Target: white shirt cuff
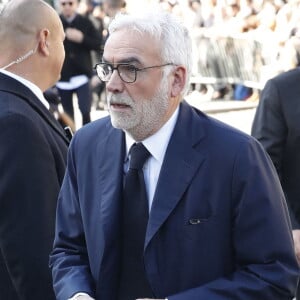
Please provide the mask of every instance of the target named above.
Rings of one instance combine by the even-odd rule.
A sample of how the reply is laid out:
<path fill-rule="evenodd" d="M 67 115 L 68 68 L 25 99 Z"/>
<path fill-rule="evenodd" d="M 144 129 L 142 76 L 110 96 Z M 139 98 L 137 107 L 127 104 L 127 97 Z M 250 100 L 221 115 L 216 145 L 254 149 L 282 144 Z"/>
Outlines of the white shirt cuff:
<path fill-rule="evenodd" d="M 68 299 L 69 300 L 78 300 L 76 299 L 80 300 L 79 298 L 80 296 L 85 297 L 81 299 L 84 300 L 95 300 L 94 298 L 90 297 L 87 293 L 81 292 L 78 293 L 75 294 L 75 295 Z"/>

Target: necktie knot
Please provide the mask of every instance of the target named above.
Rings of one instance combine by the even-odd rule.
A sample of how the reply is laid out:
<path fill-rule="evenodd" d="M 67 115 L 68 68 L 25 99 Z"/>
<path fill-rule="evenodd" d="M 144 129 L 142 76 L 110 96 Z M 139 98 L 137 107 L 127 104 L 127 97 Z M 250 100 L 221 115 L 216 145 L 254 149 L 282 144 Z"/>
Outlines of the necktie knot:
<path fill-rule="evenodd" d="M 129 168 L 132 169 L 140 170 L 142 169 L 145 162 L 150 155 L 150 153 L 142 143 L 137 143 L 133 144 L 130 150 L 130 164 Z"/>

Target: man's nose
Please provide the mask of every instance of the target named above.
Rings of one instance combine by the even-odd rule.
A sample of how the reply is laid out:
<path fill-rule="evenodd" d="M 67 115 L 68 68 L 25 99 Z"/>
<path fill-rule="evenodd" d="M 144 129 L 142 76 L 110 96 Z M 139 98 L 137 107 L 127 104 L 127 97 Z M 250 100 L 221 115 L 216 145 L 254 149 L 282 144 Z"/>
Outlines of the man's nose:
<path fill-rule="evenodd" d="M 116 93 L 122 91 L 124 88 L 124 83 L 120 77 L 117 70 L 113 70 L 112 74 L 109 80 L 106 84 L 106 87 L 107 91 Z"/>

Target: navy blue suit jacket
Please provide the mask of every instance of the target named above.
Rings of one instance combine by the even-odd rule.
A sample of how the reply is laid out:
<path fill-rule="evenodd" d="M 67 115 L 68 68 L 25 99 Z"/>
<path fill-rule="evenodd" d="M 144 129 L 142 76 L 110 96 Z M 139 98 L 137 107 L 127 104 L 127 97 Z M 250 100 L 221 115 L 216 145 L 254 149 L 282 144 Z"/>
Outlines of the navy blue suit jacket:
<path fill-rule="evenodd" d="M 51 273 L 48 266 L 49 255 L 53 245 L 54 233 L 56 204 L 59 191 L 64 176 L 67 157 L 68 140 L 62 128 L 52 115 L 31 90 L 17 80 L 0 73 L 0 299 L 19 300 L 54 300 L 55 296 L 53 291 Z"/>
<path fill-rule="evenodd" d="M 208 300 L 242 299 L 247 300 L 276 300 L 291 299 L 295 292 L 299 270 L 294 254 L 290 225 L 285 201 L 275 169 L 259 143 L 254 139 L 207 116 L 183 102 L 180 106 L 179 117 L 168 146 L 160 174 L 148 223 L 144 249 L 144 259 L 146 274 L 156 298 Z M 121 235 L 119 234 L 124 154 L 124 135 L 121 130 L 112 128 L 109 117 L 94 122 L 80 129 L 73 139 L 69 151 L 67 171 L 59 198 L 57 215 L 56 236 L 50 263 L 53 269 L 54 286 L 58 300 L 64 300 L 79 291 L 86 292 L 97 299 L 115 300 L 118 284 Z"/>

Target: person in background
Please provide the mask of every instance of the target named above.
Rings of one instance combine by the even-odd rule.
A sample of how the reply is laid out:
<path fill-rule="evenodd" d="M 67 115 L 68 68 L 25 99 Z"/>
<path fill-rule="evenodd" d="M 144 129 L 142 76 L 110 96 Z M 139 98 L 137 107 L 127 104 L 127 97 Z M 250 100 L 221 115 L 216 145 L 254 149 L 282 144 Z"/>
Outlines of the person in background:
<path fill-rule="evenodd" d="M 95 121 L 78 130 L 72 140 L 69 152 L 67 170 L 58 200 L 55 241 L 50 258 L 55 292 L 58 300 L 72 299 L 123 300 L 141 299 L 198 300 L 258 299 L 271 300 L 293 299 L 296 289 L 299 270 L 293 247 L 290 223 L 285 200 L 278 177 L 272 163 L 260 144 L 254 138 L 209 117 L 185 102 L 184 97 L 188 89 L 192 66 L 191 40 L 187 29 L 171 14 L 157 10 L 146 9 L 137 15 L 118 14 L 109 27 L 109 36 L 104 48 L 103 59 L 96 67 L 98 76 L 105 82 L 110 116 Z"/>
<path fill-rule="evenodd" d="M 55 300 L 50 271 L 48 265 L 49 255 L 53 244 L 56 206 L 58 194 L 64 175 L 69 141 L 66 137 L 62 128 L 50 112 L 48 103 L 43 96 L 43 92 L 55 84 L 59 78 L 65 54 L 63 43 L 65 36 L 60 18 L 55 10 L 46 2 L 38 0 L 16 0 L 7 2 L 0 14 L 0 162 L 0 300 Z"/>
<path fill-rule="evenodd" d="M 297 258 L 300 265 L 300 167 L 300 116 L 298 107 L 299 103 L 300 88 L 299 84 L 300 78 L 300 69 L 296 68 L 280 74 L 268 80 L 264 88 L 261 93 L 259 102 L 252 126 L 252 130 L 251 134 L 258 139 L 270 156 L 278 173 L 287 201 L 292 222 L 294 245 Z M 297 289 L 297 300 L 300 300 L 300 288 Z"/>
<path fill-rule="evenodd" d="M 105 44 L 106 36 L 105 32 L 106 32 L 104 20 L 106 17 L 103 7 L 104 7 L 103 3 L 95 6 L 93 0 L 85 0 L 80 2 L 78 12 L 91 20 L 97 30 L 100 34 L 102 38 L 102 42 L 100 48 L 95 51 L 91 51 L 92 59 L 92 64 L 93 66 L 100 61 L 101 61 L 102 57 L 104 44 Z M 102 94 L 105 88 L 105 84 L 100 80 L 96 74 L 95 70 L 93 70 L 93 74 L 90 80 L 90 85 L 92 93 L 92 107 L 96 109 L 104 109 L 104 105 L 103 101 L 104 97 Z"/>
<path fill-rule="evenodd" d="M 82 117 L 82 123 L 83 125 L 90 122 L 90 113 L 92 101 L 92 97 L 90 83 L 90 79 L 93 74 L 93 70 L 91 54 L 91 50 L 101 51 L 102 36 L 100 32 L 96 29 L 91 20 L 87 17 L 77 13 L 78 0 L 60 0 L 61 13 L 60 15 L 65 32 L 66 38 L 64 43 L 66 55 L 62 71 L 62 75 L 60 80 L 56 85 L 60 93 L 62 105 L 66 113 L 74 120 L 73 94 L 77 94 L 78 104 Z"/>

